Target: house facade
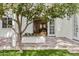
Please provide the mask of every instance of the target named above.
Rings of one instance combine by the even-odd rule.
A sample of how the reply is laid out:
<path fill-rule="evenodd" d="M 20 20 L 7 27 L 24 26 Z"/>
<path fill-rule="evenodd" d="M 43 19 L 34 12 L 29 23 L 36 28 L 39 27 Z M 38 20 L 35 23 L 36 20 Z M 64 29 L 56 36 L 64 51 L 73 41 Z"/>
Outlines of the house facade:
<path fill-rule="evenodd" d="M 75 14 L 77 15 L 73 15 L 72 17 L 69 18 L 69 17 L 62 18 L 64 19 L 57 18 L 51 21 L 47 22 L 40 21 L 40 19 L 36 20 L 38 21 L 32 21 L 34 22 L 30 24 L 25 32 L 26 33 L 34 33 L 39 34 L 40 32 L 44 32 L 45 34 L 45 36 L 50 36 L 54 37 L 52 36 L 57 37 L 64 37 L 68 38 L 72 40 L 79 41 L 79 14 Z M 10 14 L 8 16 L 4 16 L 3 18 L 3 22 L 1 19 L 0 22 L 0 37 L 7 37 L 12 36 L 13 42 L 15 39 L 15 34 L 12 30 L 11 27 L 14 27 L 16 30 L 17 32 L 17 26 L 15 22 L 13 21 L 12 20 L 12 19 L 16 19 L 16 15 L 14 13 L 13 15 L 10 9 L 9 12 L 6 13 Z M 23 17 L 22 20 L 23 18 L 22 22 L 23 22 L 22 28 L 23 30 L 26 24 L 25 20 L 26 21 L 25 19 L 27 19 Z M 11 26 L 12 25 L 14 26 Z"/>

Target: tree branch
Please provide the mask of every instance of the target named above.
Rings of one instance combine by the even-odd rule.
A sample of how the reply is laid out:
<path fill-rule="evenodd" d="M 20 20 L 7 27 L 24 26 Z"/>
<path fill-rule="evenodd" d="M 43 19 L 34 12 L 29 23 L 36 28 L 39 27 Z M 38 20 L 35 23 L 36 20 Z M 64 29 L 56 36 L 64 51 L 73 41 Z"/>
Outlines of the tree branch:
<path fill-rule="evenodd" d="M 32 21 L 29 23 L 28 24 L 28 20 L 27 23 L 25 27 L 22 32 L 23 33 L 24 33 L 28 26 L 29 25 L 33 22 Z"/>
<path fill-rule="evenodd" d="M 22 28 L 22 15 L 21 18 L 21 25 L 20 25 Z"/>

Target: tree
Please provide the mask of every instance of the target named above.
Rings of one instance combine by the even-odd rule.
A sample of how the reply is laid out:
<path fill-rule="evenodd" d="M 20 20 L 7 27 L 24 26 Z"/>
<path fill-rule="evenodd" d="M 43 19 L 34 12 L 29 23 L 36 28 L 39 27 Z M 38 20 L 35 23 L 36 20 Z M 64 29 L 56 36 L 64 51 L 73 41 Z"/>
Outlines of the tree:
<path fill-rule="evenodd" d="M 43 4 L 31 4 L 27 3 L 29 4 L 11 4 L 11 8 L 16 15 L 16 20 L 14 20 L 18 26 L 17 30 L 18 28 L 18 32 L 16 32 L 15 28 L 12 28 L 17 35 L 18 36 L 17 41 L 17 45 L 19 48 L 21 52 L 22 50 L 22 43 L 21 43 L 23 35 L 28 26 L 34 21 L 36 17 L 41 17 L 41 14 L 44 13 L 45 5 Z M 22 24 L 23 26 L 22 21 L 23 20 L 22 17 L 26 17 L 27 19 L 26 20 L 26 24 L 24 29 L 22 31 Z M 19 17 L 20 17 L 20 18 L 19 19 Z"/>
<path fill-rule="evenodd" d="M 15 21 L 18 27 L 17 26 L 18 32 L 14 29 L 16 28 L 12 28 L 17 35 L 18 36 L 17 41 L 17 45 L 19 48 L 21 52 L 22 50 L 22 43 L 21 43 L 23 35 L 25 31 L 26 29 L 27 31 L 27 27 L 35 20 L 37 20 L 34 18 L 42 18 L 40 19 L 45 21 L 49 20 L 47 21 L 51 20 L 49 18 L 53 19 L 56 18 L 64 18 L 65 16 L 69 16 L 69 17 L 76 13 L 77 13 L 78 5 L 76 4 L 61 4 L 63 3 L 59 4 L 60 3 L 56 4 L 52 4 L 48 5 L 40 3 L 36 4 L 30 3 L 23 3 L 17 4 L 13 3 L 15 4 L 0 4 L 0 17 L 2 18 L 3 15 L 5 15 L 4 11 L 10 9 L 12 9 L 13 13 L 17 14 L 16 15 L 16 19 L 13 19 L 13 21 Z M 22 31 L 22 27 L 23 23 L 22 25 L 23 17 L 24 17 L 28 18 L 26 20 L 26 24 L 24 29 Z"/>
<path fill-rule="evenodd" d="M 1 19 L 4 14 L 3 4 L 1 2 L 0 5 L 0 17 Z"/>
<path fill-rule="evenodd" d="M 67 16 L 70 17 L 74 14 L 76 14 L 78 11 L 78 7 L 79 9 L 78 4 L 73 3 L 75 4 L 71 3 L 61 3 L 57 4 L 56 2 L 56 4 L 52 4 L 52 6 L 49 6 L 47 12 L 49 17 L 50 16 L 52 19 L 57 18 L 63 18 Z"/>

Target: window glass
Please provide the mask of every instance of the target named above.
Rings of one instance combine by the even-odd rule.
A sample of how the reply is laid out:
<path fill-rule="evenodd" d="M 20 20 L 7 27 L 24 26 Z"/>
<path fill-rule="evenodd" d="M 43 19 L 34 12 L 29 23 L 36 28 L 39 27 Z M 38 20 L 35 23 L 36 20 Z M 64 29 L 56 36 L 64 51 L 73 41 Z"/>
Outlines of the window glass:
<path fill-rule="evenodd" d="M 2 28 L 11 28 L 12 26 L 12 18 L 3 18 L 2 21 Z"/>
<path fill-rule="evenodd" d="M 54 20 L 51 20 L 50 23 L 50 34 L 55 34 L 55 27 Z"/>

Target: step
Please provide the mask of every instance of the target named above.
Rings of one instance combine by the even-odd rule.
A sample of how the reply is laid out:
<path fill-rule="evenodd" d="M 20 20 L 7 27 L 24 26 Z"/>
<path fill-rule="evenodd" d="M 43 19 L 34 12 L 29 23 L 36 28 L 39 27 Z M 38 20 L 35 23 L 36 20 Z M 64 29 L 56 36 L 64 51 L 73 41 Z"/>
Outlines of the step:
<path fill-rule="evenodd" d="M 79 47 L 73 47 L 75 48 L 70 48 L 67 50 L 71 53 L 79 53 Z"/>

